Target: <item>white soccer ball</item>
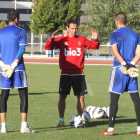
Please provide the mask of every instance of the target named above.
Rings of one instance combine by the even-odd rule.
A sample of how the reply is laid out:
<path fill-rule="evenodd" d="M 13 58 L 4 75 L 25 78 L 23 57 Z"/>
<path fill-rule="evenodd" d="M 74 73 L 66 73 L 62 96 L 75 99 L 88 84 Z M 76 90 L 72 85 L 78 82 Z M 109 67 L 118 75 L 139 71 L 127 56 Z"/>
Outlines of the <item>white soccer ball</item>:
<path fill-rule="evenodd" d="M 104 116 L 102 117 L 107 118 L 109 117 L 108 112 L 108 107 L 103 107 L 102 109 L 104 112 Z"/>
<path fill-rule="evenodd" d="M 75 128 L 81 127 L 83 125 L 83 121 L 82 117 L 78 115 L 75 115 L 71 117 L 70 120 L 70 125 Z"/>
<path fill-rule="evenodd" d="M 107 108 L 107 114 L 109 118 L 109 113 L 110 107 L 109 105 Z"/>
<path fill-rule="evenodd" d="M 97 107 L 94 112 L 94 117 L 93 115 L 94 119 L 98 119 L 103 117 L 104 113 L 104 111 L 99 107 Z"/>
<path fill-rule="evenodd" d="M 104 112 L 103 118 L 108 118 L 107 111 L 107 107 L 103 107 L 102 109 Z"/>
<path fill-rule="evenodd" d="M 94 112 L 96 108 L 95 106 L 92 106 L 89 112 L 90 116 L 90 118 L 94 118 Z"/>
<path fill-rule="evenodd" d="M 74 122 L 76 115 L 73 115 L 70 119 L 70 125 L 73 126 L 74 126 L 74 123 L 75 121 Z"/>
<path fill-rule="evenodd" d="M 102 110 L 104 110 L 104 117 L 107 118 L 109 117 L 109 111 L 110 107 L 109 106 L 107 107 L 103 107 Z"/>
<path fill-rule="evenodd" d="M 82 118 L 83 119 L 83 123 L 86 123 L 90 121 L 90 116 L 88 112 L 87 111 L 83 111 Z"/>
<path fill-rule="evenodd" d="M 88 106 L 85 111 L 90 112 L 90 109 L 94 106 Z"/>

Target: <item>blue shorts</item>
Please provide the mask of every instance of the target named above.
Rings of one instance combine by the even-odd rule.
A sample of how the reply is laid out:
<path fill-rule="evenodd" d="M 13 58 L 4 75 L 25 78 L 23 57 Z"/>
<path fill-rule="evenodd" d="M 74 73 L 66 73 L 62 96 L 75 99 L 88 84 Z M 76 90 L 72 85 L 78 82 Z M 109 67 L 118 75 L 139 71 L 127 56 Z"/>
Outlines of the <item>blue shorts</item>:
<path fill-rule="evenodd" d="M 110 75 L 110 79 L 109 90 L 107 91 L 112 92 L 119 94 L 123 94 L 123 92 L 127 92 L 131 93 L 138 92 L 138 83 L 137 78 L 132 78 L 129 76 L 122 73 L 119 68 L 121 67 L 113 67 Z"/>
<path fill-rule="evenodd" d="M 12 76 L 9 78 L 3 76 L 1 72 L 1 88 L 4 89 L 10 89 L 14 87 L 15 85 L 15 88 L 21 88 L 28 87 L 27 80 L 26 72 L 24 71 L 18 71 L 14 72 Z"/>

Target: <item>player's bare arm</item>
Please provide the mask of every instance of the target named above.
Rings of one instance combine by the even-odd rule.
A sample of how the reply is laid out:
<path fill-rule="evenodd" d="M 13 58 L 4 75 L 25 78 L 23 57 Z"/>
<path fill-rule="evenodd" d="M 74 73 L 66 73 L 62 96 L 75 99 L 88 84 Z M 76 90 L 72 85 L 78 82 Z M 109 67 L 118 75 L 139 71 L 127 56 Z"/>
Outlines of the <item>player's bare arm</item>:
<path fill-rule="evenodd" d="M 112 51 L 117 60 L 118 60 L 121 64 L 124 60 L 120 54 L 118 50 L 118 48 L 117 44 L 114 44 L 110 47 L 112 47 Z"/>
<path fill-rule="evenodd" d="M 91 39 L 95 40 L 98 39 L 98 31 L 96 29 L 92 29 L 91 31 L 92 33 L 91 37 L 90 35 L 88 35 Z"/>
<path fill-rule="evenodd" d="M 136 52 L 136 54 L 132 61 L 136 64 L 140 59 L 140 45 L 137 45 Z"/>
<path fill-rule="evenodd" d="M 113 44 L 112 47 L 112 51 L 117 60 L 123 65 L 126 65 L 126 63 L 123 58 L 120 54 L 118 50 L 118 48 L 117 44 Z M 128 75 L 128 72 L 126 68 L 128 66 L 124 67 L 123 66 L 121 67 L 120 68 L 121 72 L 126 75 Z M 127 65 L 128 65 L 128 64 L 127 63 Z"/>
<path fill-rule="evenodd" d="M 58 34 L 58 31 L 60 30 L 57 30 L 53 32 L 52 37 L 54 39 L 55 39 L 61 36 L 61 34 Z"/>

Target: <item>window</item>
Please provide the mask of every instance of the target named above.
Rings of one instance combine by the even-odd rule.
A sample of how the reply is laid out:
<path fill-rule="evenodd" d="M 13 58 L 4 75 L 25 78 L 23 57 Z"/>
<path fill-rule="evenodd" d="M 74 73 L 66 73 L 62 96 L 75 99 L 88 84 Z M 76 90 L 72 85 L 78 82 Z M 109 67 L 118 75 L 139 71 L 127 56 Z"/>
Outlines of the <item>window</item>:
<path fill-rule="evenodd" d="M 27 21 L 19 21 L 19 27 L 25 29 L 26 31 L 30 31 L 29 25 L 29 21 L 27 25 Z"/>
<path fill-rule="evenodd" d="M 18 10 L 20 14 L 31 14 L 32 13 L 32 9 L 16 9 Z M 11 10 L 15 10 L 13 9 L 12 9 L 8 8 L 10 9 L 0 8 L 0 13 L 9 13 Z"/>

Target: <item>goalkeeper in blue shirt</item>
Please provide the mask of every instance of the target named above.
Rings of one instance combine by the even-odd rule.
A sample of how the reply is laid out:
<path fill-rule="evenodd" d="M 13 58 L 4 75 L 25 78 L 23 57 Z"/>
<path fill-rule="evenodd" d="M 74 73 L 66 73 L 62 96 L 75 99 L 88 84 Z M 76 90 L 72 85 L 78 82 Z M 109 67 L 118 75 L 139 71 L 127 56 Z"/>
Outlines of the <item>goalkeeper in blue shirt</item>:
<path fill-rule="evenodd" d="M 138 69 L 135 68 L 135 64 L 139 61 L 140 57 L 140 39 L 138 35 L 138 34 L 126 27 L 127 19 L 126 15 L 121 12 L 115 15 L 115 22 L 117 29 L 117 30 L 111 33 L 110 37 L 110 41 L 113 53 L 115 57 L 113 63 L 113 67 L 110 76 L 109 93 L 110 91 L 110 102 L 109 121 L 109 125 L 108 129 L 104 132 L 103 131 L 102 135 L 113 135 L 114 133 L 114 127 L 116 115 L 118 108 L 118 102 L 120 95 L 124 92 L 129 92 L 130 95 L 133 102 L 134 103 L 138 126 L 137 127 L 136 135 L 140 135 L 140 103 L 138 89 L 138 83 L 137 78 L 139 74 L 138 73 Z"/>
<path fill-rule="evenodd" d="M 23 54 L 25 50 L 25 46 L 27 45 L 27 39 L 25 30 L 21 28 L 17 27 L 19 20 L 19 13 L 17 10 L 13 10 L 8 13 L 7 17 L 9 22 L 9 25 L 4 28 L 0 30 L 0 50 L 1 56 L 0 60 L 1 74 L 1 90 L 2 88 L 0 103 L 1 123 L 2 124 L 1 129 L 1 133 L 6 133 L 7 131 L 6 118 L 7 106 L 7 102 L 9 95 L 10 89 L 14 87 L 18 89 L 21 101 L 20 105 L 21 119 L 21 127 L 20 132 L 23 133 L 35 133 L 35 131 L 30 128 L 27 124 L 27 120 L 28 102 L 28 89 L 27 78 L 24 64 L 23 59 Z"/>

